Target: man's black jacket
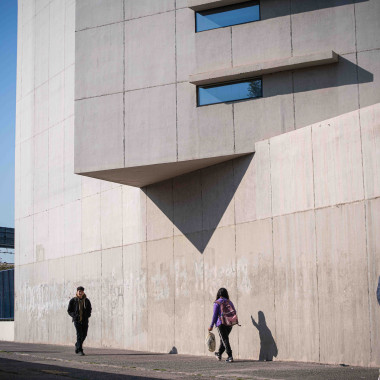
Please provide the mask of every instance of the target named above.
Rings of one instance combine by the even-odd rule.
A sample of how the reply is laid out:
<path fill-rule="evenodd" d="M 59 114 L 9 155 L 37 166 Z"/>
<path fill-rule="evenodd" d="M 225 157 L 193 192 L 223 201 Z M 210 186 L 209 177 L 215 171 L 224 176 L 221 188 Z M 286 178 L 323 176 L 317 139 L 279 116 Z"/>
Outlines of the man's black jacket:
<path fill-rule="evenodd" d="M 79 305 L 79 301 L 78 297 L 73 297 L 70 301 L 69 303 L 67 312 L 72 318 L 73 322 L 79 322 L 80 320 Z M 82 322 L 86 322 L 91 315 L 92 309 L 90 300 L 87 298 L 85 298 L 85 306 L 83 311 Z"/>

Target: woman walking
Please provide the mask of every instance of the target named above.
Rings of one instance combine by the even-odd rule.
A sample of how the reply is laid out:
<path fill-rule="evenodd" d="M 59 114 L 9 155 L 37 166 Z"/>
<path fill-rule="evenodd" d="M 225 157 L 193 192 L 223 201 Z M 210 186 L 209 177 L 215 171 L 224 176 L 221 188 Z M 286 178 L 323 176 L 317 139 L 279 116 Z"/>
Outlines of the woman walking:
<path fill-rule="evenodd" d="M 232 329 L 233 325 L 238 324 L 237 314 L 235 308 L 233 304 L 229 299 L 228 291 L 224 288 L 220 288 L 217 293 L 216 299 L 214 303 L 213 310 L 213 315 L 210 327 L 209 326 L 208 331 L 212 331 L 214 324 L 218 331 L 220 338 L 220 346 L 218 352 L 215 353 L 216 358 L 220 361 L 225 350 L 228 356 L 226 360 L 227 363 L 231 363 L 234 361 L 233 358 L 229 340 L 229 335 Z"/>

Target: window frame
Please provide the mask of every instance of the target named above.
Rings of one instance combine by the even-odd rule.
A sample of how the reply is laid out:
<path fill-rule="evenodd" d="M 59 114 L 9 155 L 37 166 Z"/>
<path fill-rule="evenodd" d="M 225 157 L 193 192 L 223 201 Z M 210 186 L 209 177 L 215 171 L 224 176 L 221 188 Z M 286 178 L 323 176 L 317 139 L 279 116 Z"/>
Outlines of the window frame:
<path fill-rule="evenodd" d="M 220 7 L 212 8 L 200 11 L 196 11 L 194 12 L 195 26 L 195 33 L 200 33 L 210 31 L 212 30 L 226 28 L 231 27 L 237 25 L 242 25 L 250 23 L 255 22 L 261 21 L 261 1 L 259 0 L 250 0 L 244 2 L 222 6 Z M 248 4 L 252 3 L 252 5 L 258 5 L 259 7 L 259 16 L 258 20 L 251 21 L 230 25 L 209 29 L 198 31 L 197 30 L 197 14 L 206 13 L 204 14 L 208 14 L 219 13 L 217 12 L 224 9 L 226 10 L 230 9 L 231 10 L 245 8 L 250 6 L 244 4 Z"/>
<path fill-rule="evenodd" d="M 220 104 L 229 104 L 242 101 L 247 101 L 262 98 L 263 96 L 263 76 L 256 76 L 254 77 L 250 77 L 243 79 L 228 81 L 215 83 L 207 85 L 197 85 L 196 88 L 196 108 L 210 106 Z M 218 103 L 212 103 L 200 105 L 199 102 L 199 88 L 208 88 L 219 87 L 224 85 L 237 84 L 251 81 L 252 80 L 258 80 L 258 78 L 261 82 L 261 95 L 256 97 L 248 98 L 243 98 L 226 101 L 216 102 Z"/>

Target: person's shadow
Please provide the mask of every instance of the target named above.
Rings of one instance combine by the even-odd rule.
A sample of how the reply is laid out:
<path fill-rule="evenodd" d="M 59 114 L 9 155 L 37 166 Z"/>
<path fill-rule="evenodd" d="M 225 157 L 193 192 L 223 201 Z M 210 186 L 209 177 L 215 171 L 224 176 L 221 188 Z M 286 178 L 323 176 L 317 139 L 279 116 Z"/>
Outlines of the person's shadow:
<path fill-rule="evenodd" d="M 264 313 L 260 310 L 258 313 L 258 324 L 254 319 L 251 314 L 251 319 L 254 326 L 258 329 L 259 333 L 260 341 L 260 348 L 259 361 L 272 361 L 273 357 L 277 357 L 278 353 L 277 346 L 270 330 L 266 324 Z"/>

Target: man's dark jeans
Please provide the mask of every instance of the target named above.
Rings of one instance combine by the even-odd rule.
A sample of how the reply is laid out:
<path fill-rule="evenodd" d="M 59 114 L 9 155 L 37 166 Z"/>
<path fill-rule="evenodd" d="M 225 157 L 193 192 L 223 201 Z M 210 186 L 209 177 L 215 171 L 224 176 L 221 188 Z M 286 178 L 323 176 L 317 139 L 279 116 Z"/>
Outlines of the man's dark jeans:
<path fill-rule="evenodd" d="M 228 356 L 228 357 L 232 357 L 232 352 L 229 341 L 229 335 L 232 329 L 232 326 L 229 326 L 221 325 L 217 328 L 220 338 L 220 343 L 219 352 L 218 350 L 219 355 L 222 355 L 225 350 Z"/>
<path fill-rule="evenodd" d="M 75 327 L 76 329 L 77 341 L 75 345 L 77 353 L 83 351 L 83 346 L 82 348 L 83 343 L 86 338 L 88 329 L 88 319 L 87 321 L 79 322 L 74 322 Z"/>

